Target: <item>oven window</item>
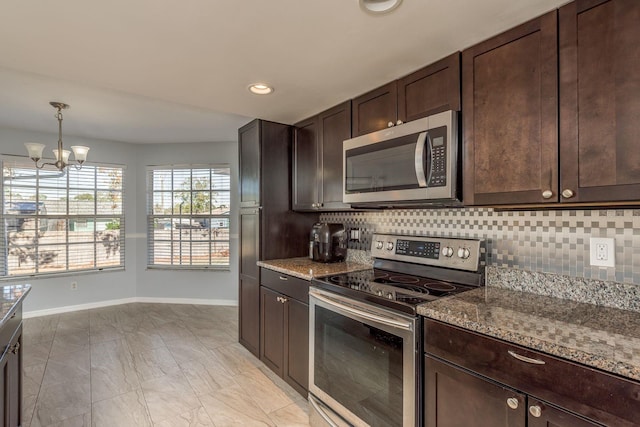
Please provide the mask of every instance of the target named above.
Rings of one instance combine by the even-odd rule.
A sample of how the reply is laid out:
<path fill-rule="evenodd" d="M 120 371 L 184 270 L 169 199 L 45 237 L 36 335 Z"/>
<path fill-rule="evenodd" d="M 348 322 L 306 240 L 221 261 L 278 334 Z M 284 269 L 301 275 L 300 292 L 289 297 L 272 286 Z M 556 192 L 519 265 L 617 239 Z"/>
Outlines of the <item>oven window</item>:
<path fill-rule="evenodd" d="M 350 193 L 361 193 L 379 191 L 386 191 L 419 188 L 415 165 L 415 151 L 419 133 L 406 136 L 388 141 L 363 146 L 346 151 L 346 173 L 345 192 Z"/>
<path fill-rule="evenodd" d="M 403 339 L 396 336 L 351 319 L 316 305 L 315 312 L 314 384 L 321 389 L 361 419 L 371 426 L 401 426 L 403 422 L 403 356 Z"/>

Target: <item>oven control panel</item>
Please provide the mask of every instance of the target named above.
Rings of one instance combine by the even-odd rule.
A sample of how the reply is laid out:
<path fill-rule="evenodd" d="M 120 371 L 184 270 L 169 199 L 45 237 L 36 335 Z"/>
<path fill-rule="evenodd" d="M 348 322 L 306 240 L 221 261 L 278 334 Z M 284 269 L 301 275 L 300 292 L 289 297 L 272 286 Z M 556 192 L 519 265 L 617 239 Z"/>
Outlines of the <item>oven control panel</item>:
<path fill-rule="evenodd" d="M 471 271 L 478 271 L 480 258 L 480 240 L 430 237 L 424 236 L 410 236 L 379 234 L 374 234 L 372 242 L 371 255 L 375 258 L 409 262 L 427 265 Z"/>

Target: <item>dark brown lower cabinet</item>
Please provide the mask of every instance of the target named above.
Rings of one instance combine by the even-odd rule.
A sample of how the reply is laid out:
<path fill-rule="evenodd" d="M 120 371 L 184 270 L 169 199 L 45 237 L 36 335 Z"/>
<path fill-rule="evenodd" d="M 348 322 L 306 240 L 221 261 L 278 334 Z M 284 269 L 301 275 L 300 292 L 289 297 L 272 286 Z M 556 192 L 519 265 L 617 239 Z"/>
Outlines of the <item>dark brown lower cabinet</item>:
<path fill-rule="evenodd" d="M 252 278 L 248 278 L 241 275 L 239 281 L 239 293 L 241 303 L 239 313 L 239 342 L 257 357 L 259 357 L 260 343 L 260 286 L 258 281 Z"/>
<path fill-rule="evenodd" d="M 640 419 L 640 382 L 610 374 L 593 368 L 431 319 L 424 319 L 424 349 L 425 353 L 424 380 L 424 418 L 426 427 L 469 426 L 590 427 L 603 425 L 621 427 L 637 426 Z"/>
<path fill-rule="evenodd" d="M 520 392 L 427 355 L 425 359 L 425 387 L 424 418 L 426 427 L 493 426 L 516 427 L 594 427 L 599 425 Z"/>
<path fill-rule="evenodd" d="M 262 268 L 261 273 L 262 286 L 260 287 L 261 315 L 260 359 L 272 370 L 302 395 L 306 398 L 308 389 L 309 332 L 308 281 L 267 270 Z"/>
<path fill-rule="evenodd" d="M 19 323 L 18 329 L 14 329 L 10 323 L 3 328 L 2 334 L 4 339 L 5 332 L 13 332 L 10 340 L 1 342 L 4 353 L 0 359 L 0 419 L 4 427 L 17 427 L 21 425 L 21 408 L 22 384 L 21 380 L 22 362 L 22 328 Z M 5 329 L 10 327 L 11 331 L 5 331 Z"/>

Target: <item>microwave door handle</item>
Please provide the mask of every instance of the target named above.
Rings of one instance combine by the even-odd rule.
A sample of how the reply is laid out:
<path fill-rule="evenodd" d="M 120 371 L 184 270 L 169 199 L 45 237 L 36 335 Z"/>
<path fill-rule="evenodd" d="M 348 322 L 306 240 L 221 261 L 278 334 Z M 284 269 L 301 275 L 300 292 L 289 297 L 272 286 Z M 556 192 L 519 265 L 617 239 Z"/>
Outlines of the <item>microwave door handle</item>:
<path fill-rule="evenodd" d="M 419 187 L 427 187 L 427 182 L 424 165 L 424 155 L 425 147 L 427 140 L 427 132 L 423 132 L 419 134 L 416 145 L 415 154 L 415 166 L 416 176 L 418 183 Z"/>

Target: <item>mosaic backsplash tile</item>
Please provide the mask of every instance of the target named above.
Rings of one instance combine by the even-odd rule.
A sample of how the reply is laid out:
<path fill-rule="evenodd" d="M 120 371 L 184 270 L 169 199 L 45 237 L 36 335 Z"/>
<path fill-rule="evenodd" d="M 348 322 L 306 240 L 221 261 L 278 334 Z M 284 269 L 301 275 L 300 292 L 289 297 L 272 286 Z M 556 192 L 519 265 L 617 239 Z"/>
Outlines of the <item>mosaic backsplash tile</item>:
<path fill-rule="evenodd" d="M 591 210 L 496 211 L 490 208 L 464 208 L 460 209 L 413 209 L 325 213 L 320 216 L 321 221 L 343 223 L 347 229 L 360 228 L 361 242 L 349 241 L 349 249 L 370 250 L 373 232 L 412 235 L 425 235 L 484 239 L 485 263 L 491 266 L 516 268 L 525 270 L 601 280 L 629 283 L 640 285 L 640 209 Z M 615 237 L 615 268 L 593 267 L 589 265 L 589 237 Z"/>

